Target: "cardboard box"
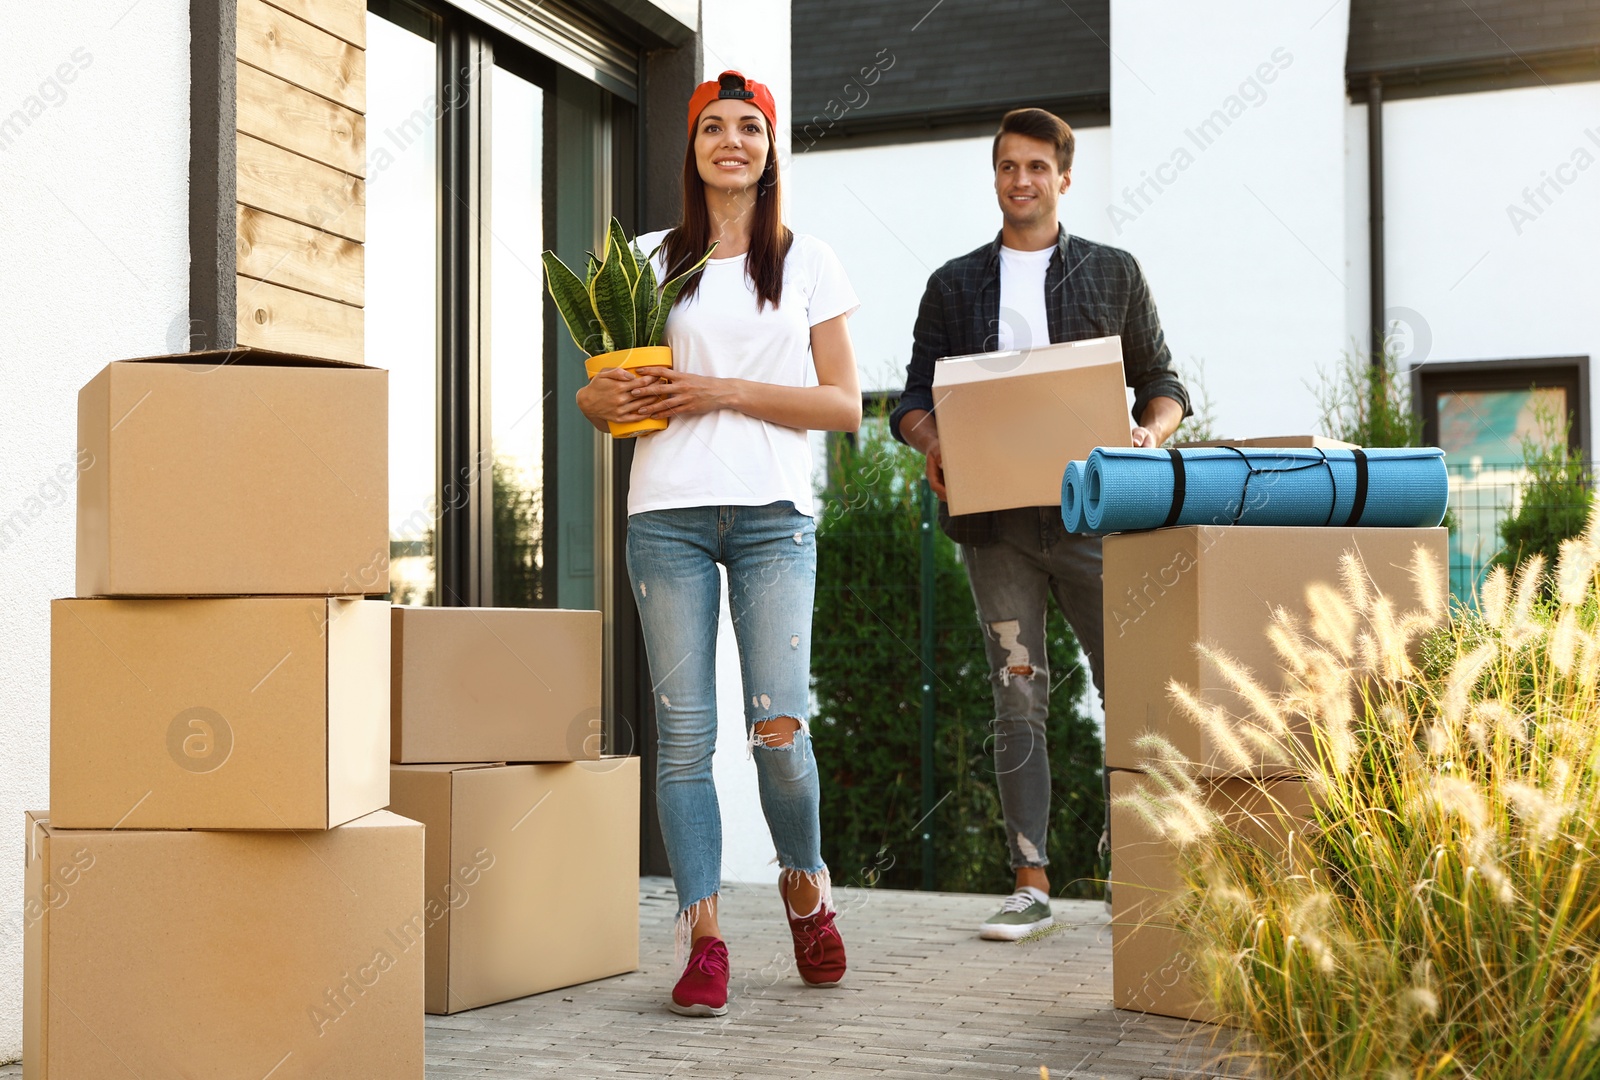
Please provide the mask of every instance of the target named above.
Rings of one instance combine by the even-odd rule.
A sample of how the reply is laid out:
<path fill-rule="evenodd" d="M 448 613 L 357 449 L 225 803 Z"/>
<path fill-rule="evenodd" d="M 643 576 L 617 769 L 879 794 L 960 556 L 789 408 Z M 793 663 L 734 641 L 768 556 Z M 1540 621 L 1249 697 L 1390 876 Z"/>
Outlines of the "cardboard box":
<path fill-rule="evenodd" d="M 1284 756 L 1263 752 L 1253 767 L 1242 769 L 1222 761 L 1213 740 L 1178 710 L 1169 697 L 1168 682 L 1173 679 L 1236 717 L 1250 716 L 1248 705 L 1194 649 L 1197 642 L 1219 649 L 1245 665 L 1271 692 L 1286 688 L 1286 677 L 1267 635 L 1274 607 L 1282 607 L 1309 625 L 1308 588 L 1316 583 L 1340 589 L 1339 561 L 1346 550 L 1361 554 L 1372 586 L 1403 611 L 1418 607 L 1411 571 L 1415 547 L 1429 549 L 1438 570 L 1438 595 L 1447 595 L 1448 551 L 1447 529 L 1194 526 L 1106 536 L 1103 544 L 1106 737 L 1106 764 L 1113 769 L 1141 769 L 1145 756 L 1133 743 L 1144 731 L 1155 731 L 1169 740 L 1206 775 L 1283 775 L 1289 770 Z"/>
<path fill-rule="evenodd" d="M 1187 936 L 1178 928 L 1168 906 L 1184 885 L 1178 849 L 1160 836 L 1136 811 L 1113 805 L 1111 813 L 1111 882 L 1113 961 L 1113 1005 L 1118 1008 L 1209 1022 L 1217 1019 L 1189 950 Z M 1290 838 L 1313 814 L 1309 791 L 1299 780 L 1252 781 L 1227 778 L 1203 783 L 1206 806 L 1222 814 L 1231 827 L 1288 862 Z M 1142 774 L 1125 771 L 1110 772 L 1110 790 L 1113 801 L 1143 782 Z"/>
<path fill-rule="evenodd" d="M 380 596 L 389 590 L 387 371 L 255 350 L 185 354 L 111 363 L 80 390 L 76 592 L 79 596 L 335 594 Z"/>
<path fill-rule="evenodd" d="M 66 599 L 52 602 L 51 779 L 54 824 L 59 828 L 230 829 L 326 829 L 381 809 L 388 803 L 389 604 L 383 600 L 272 598 L 141 599 Z"/>
<path fill-rule="evenodd" d="M 1184 448 L 1225 447 L 1353 449 L 1358 448 L 1356 444 L 1318 435 L 1285 435 L 1240 439 L 1224 439 L 1182 442 L 1174 445 Z"/>
<path fill-rule="evenodd" d="M 597 610 L 396 607 L 392 615 L 392 761 L 399 763 L 566 761 L 600 758 L 601 751 L 602 616 Z"/>
<path fill-rule="evenodd" d="M 1085 458 L 1095 446 L 1131 446 L 1131 426 L 1119 336 L 1009 351 L 943 359 L 935 365 L 933 391 L 950 513 L 959 514 L 1023 507 L 1059 505 L 1063 471 L 1068 461 Z"/>
<path fill-rule="evenodd" d="M 125 1077 L 239 1077 L 295 1080 L 423 1078 L 423 949 L 398 943 L 392 932 L 414 918 L 422 902 L 423 830 L 417 823 L 380 811 L 337 829 L 318 833 L 61 830 L 43 813 L 28 813 L 24 913 L 24 1077 L 30 1080 Z"/>
<path fill-rule="evenodd" d="M 638 966 L 639 759 L 615 756 L 597 761 L 519 765 L 394 765 L 391 809 L 424 822 L 427 827 L 426 901 L 423 913 L 403 930 L 406 941 L 426 938 L 428 1013 L 447 1014 L 635 970 Z"/>

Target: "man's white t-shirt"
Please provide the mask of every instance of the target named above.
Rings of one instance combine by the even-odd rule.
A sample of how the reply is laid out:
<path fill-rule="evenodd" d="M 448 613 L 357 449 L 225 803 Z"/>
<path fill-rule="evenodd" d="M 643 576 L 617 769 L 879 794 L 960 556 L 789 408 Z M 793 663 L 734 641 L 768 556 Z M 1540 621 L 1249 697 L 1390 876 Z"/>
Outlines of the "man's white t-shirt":
<path fill-rule="evenodd" d="M 1057 249 L 1056 245 L 1035 251 L 1024 251 L 1002 246 L 1000 253 L 1000 319 L 998 331 L 998 350 L 1025 349 L 1050 344 L 1050 339 L 1045 300 L 1045 279 L 1048 266 Z"/>
<path fill-rule="evenodd" d="M 781 305 L 758 307 L 755 289 L 745 272 L 745 256 L 710 260 L 694 296 L 672 308 L 662 342 L 672 349 L 674 369 L 719 378 L 736 378 L 797 387 L 817 384 L 810 344 L 810 327 L 856 310 L 860 304 L 836 256 L 822 241 L 797 233 L 785 261 Z M 667 428 L 638 438 L 631 473 L 628 514 L 687 507 L 733 505 L 759 506 L 787 500 L 806 516 L 814 516 L 811 451 L 806 431 L 766 422 L 733 410 L 725 409 L 697 415 L 672 417 Z M 663 230 L 638 237 L 638 247 L 648 255 L 667 234 Z M 654 259 L 658 281 L 663 273 L 661 253 Z"/>

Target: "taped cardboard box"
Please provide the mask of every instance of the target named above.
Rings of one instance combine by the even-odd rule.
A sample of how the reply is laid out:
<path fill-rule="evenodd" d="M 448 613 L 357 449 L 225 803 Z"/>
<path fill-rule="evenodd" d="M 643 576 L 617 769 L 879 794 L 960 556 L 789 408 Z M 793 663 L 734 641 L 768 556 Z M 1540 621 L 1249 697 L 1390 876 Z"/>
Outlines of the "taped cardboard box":
<path fill-rule="evenodd" d="M 956 515 L 1011 508 L 1059 505 L 1063 472 L 1069 460 L 1085 458 L 1095 446 L 1131 446 L 1131 432 L 1120 338 L 1112 336 L 1017 350 L 941 359 L 934 367 L 933 393 L 950 512 Z"/>
<path fill-rule="evenodd" d="M 257 350 L 231 350 L 118 361 L 106 367 L 79 392 L 79 476 L 77 486 L 77 594 L 82 596 L 211 595 L 381 595 L 388 592 L 388 373 L 374 368 Z"/>
<path fill-rule="evenodd" d="M 1161 734 L 1205 775 L 1284 775 L 1291 771 L 1286 756 L 1258 748 L 1257 760 L 1246 768 L 1224 761 L 1214 741 L 1174 706 L 1167 685 L 1175 679 L 1203 701 L 1223 707 L 1232 716 L 1249 717 L 1250 706 L 1194 648 L 1199 642 L 1228 654 L 1248 668 L 1270 692 L 1287 688 L 1286 676 L 1267 634 L 1274 609 L 1279 606 L 1309 625 L 1308 587 L 1319 584 L 1337 590 L 1341 587 L 1340 558 L 1348 550 L 1361 555 L 1373 591 L 1390 597 L 1399 612 L 1420 607 L 1412 569 L 1416 548 L 1428 550 L 1436 567 L 1435 595 L 1448 596 L 1448 535 L 1445 529 L 1213 526 L 1182 527 L 1107 536 L 1103 543 L 1106 740 L 1107 767 L 1140 770 L 1146 755 L 1133 744 L 1145 731 Z"/>
<path fill-rule="evenodd" d="M 59 828 L 188 829 L 326 829 L 383 808 L 388 802 L 389 604 L 383 600 L 266 597 L 177 599 L 63 599 L 51 604 L 51 775 L 54 823 Z"/>
<path fill-rule="evenodd" d="M 1181 442 L 1174 445 L 1183 448 L 1224 447 L 1354 449 L 1358 448 L 1356 444 L 1317 435 L 1282 435 L 1239 439 L 1223 439 Z"/>
<path fill-rule="evenodd" d="M 427 828 L 427 882 L 425 911 L 404 930 L 405 941 L 426 937 L 428 1013 L 447 1014 L 636 970 L 638 960 L 639 759 L 612 756 L 601 760 L 553 764 L 454 764 L 393 766 L 391 810 L 424 822 Z"/>
<path fill-rule="evenodd" d="M 597 611 L 546 609 L 396 607 L 392 615 L 391 760 L 397 763 L 564 761 L 599 759 L 601 750 L 602 614 Z"/>
<path fill-rule="evenodd" d="M 1208 999 L 1186 935 L 1179 929 L 1171 908 L 1183 888 L 1182 865 L 1177 847 L 1165 840 L 1135 811 L 1114 802 L 1145 782 L 1142 774 L 1121 770 L 1110 772 L 1111 814 L 1111 882 L 1113 965 L 1113 1004 L 1117 1008 L 1210 1022 L 1218 1020 L 1217 1011 Z M 1292 839 L 1312 817 L 1309 790 L 1302 781 L 1290 779 L 1260 781 L 1226 778 L 1202 783 L 1204 805 L 1222 815 L 1227 825 L 1289 865 Z"/>
<path fill-rule="evenodd" d="M 24 1077 L 31 1080 L 113 1077 L 270 1077 L 274 1080 L 421 1080 L 424 1073 L 423 954 L 395 935 L 415 918 L 422 902 L 423 828 L 416 823 L 382 811 L 330 831 L 298 834 L 249 832 L 61 830 L 43 813 L 28 813 L 24 913 Z"/>

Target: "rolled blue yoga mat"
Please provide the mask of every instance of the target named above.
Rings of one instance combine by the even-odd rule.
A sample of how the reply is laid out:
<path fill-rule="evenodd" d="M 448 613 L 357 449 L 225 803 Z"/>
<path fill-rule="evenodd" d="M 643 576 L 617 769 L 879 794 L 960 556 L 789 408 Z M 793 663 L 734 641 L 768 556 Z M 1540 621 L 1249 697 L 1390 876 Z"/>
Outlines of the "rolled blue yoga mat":
<path fill-rule="evenodd" d="M 1083 532 L 1083 470 L 1085 461 L 1069 461 L 1063 474 L 1061 504 L 1063 522 L 1068 532 Z"/>
<path fill-rule="evenodd" d="M 1144 530 L 1176 525 L 1231 524 L 1269 526 L 1433 527 L 1442 522 L 1449 494 L 1443 451 L 1436 448 L 1317 449 L 1212 447 L 1175 450 L 1140 448 L 1096 448 L 1083 465 L 1078 532 L 1097 533 Z"/>

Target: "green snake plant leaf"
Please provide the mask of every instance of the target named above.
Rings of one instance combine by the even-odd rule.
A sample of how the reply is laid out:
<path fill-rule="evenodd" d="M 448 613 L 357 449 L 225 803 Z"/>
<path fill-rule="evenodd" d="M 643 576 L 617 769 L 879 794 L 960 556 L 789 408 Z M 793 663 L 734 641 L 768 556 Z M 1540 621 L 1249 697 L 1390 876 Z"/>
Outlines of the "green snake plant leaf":
<path fill-rule="evenodd" d="M 633 263 L 631 248 L 616 243 L 608 233 L 599 266 L 588 285 L 590 303 L 608 338 L 608 352 L 634 348 L 636 341 L 633 291 L 624 263 Z"/>
<path fill-rule="evenodd" d="M 640 275 L 636 253 L 629 242 L 621 225 L 616 217 L 612 217 L 609 222 L 606 243 L 607 252 L 618 259 L 627 276 L 630 291 L 637 284 Z"/>
<path fill-rule="evenodd" d="M 661 287 L 659 298 L 654 308 L 643 342 L 647 345 L 658 345 L 664 332 L 667 319 L 676 298 L 691 276 L 701 270 L 709 260 L 716 249 L 717 245 L 714 241 L 703 256 L 691 267 L 666 281 Z"/>
<path fill-rule="evenodd" d="M 645 346 L 659 343 L 648 340 L 648 332 L 657 298 L 658 285 L 651 259 L 640 256 L 637 261 L 640 276 L 634 287 L 634 308 L 637 346 Z M 637 255 L 637 250 L 630 248 Z"/>
<path fill-rule="evenodd" d="M 577 346 L 588 356 L 607 351 L 604 330 L 592 307 L 587 287 L 552 251 L 545 251 L 542 257 L 548 289 L 565 324 Z"/>

